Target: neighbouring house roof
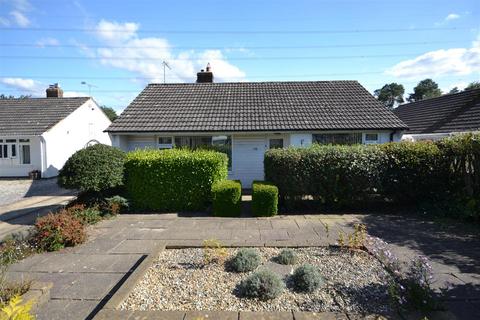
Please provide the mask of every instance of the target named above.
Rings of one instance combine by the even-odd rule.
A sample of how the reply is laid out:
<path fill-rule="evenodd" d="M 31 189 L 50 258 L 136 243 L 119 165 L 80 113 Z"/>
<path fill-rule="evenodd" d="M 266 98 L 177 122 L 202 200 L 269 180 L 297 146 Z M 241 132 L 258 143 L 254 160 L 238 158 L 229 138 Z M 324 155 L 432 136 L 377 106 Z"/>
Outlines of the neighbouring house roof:
<path fill-rule="evenodd" d="M 409 129 L 408 134 L 443 133 L 455 132 L 474 131 L 480 130 L 480 89 L 475 89 L 453 94 L 448 94 L 440 97 L 428 99 L 401 105 L 394 110 L 394 113 L 408 125 Z"/>
<path fill-rule="evenodd" d="M 176 84 L 149 84 L 109 127 L 106 132 L 189 132 L 280 131 L 370 129 L 405 129 L 406 125 L 380 103 L 364 88 L 357 81 L 320 81 L 316 82 L 263 82 Z"/>
<path fill-rule="evenodd" d="M 87 97 L 79 97 L 75 98 L 37 98 L 15 99 L 0 99 L 0 136 L 23 136 L 40 135 L 52 127 L 90 99 Z"/>

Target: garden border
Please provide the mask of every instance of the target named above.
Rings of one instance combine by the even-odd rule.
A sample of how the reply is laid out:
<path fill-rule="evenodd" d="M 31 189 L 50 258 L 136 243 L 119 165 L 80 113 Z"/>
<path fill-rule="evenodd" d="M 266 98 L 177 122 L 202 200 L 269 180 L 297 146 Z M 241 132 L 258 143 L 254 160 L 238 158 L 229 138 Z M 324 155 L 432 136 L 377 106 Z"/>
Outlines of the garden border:
<path fill-rule="evenodd" d="M 329 320 L 349 320 L 372 319 L 387 319 L 383 316 L 379 315 L 361 315 L 352 313 L 340 312 L 301 312 L 297 311 L 277 312 L 226 311 L 188 311 L 134 310 L 119 310 L 118 308 L 127 297 L 153 264 L 158 255 L 165 250 L 172 249 L 183 249 L 204 247 L 199 245 L 168 245 L 164 243 L 159 245 L 147 255 L 147 256 L 133 271 L 128 278 L 106 303 L 100 311 L 94 316 L 93 320 L 122 319 L 140 319 L 187 320 L 197 320 L 201 319 L 216 320 L 318 320 L 322 319 Z M 431 313 L 431 316 L 454 320 L 456 319 L 450 311 L 436 311 Z M 241 246 L 231 245 L 224 246 L 229 248 L 238 247 L 271 247 L 275 248 L 288 247 L 313 247 L 309 246 L 265 245 L 256 246 L 248 245 Z M 396 320 L 408 319 L 419 315 L 414 312 L 409 315 L 391 314 L 388 319 Z M 325 247 L 339 247 L 329 245 Z M 370 250 L 365 250 L 371 255 Z"/>

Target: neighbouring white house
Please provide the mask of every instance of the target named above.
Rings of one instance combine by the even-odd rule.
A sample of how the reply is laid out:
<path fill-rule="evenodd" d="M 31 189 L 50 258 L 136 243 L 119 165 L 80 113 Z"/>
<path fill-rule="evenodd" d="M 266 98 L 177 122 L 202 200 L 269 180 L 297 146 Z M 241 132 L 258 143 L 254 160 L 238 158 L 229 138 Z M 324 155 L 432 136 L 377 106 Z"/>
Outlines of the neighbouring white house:
<path fill-rule="evenodd" d="M 408 127 L 390 111 L 381 104 L 364 88 L 357 81 L 278 82 L 213 83 L 213 74 L 207 65 L 207 70 L 197 73 L 197 83 L 173 84 L 151 84 L 146 87 L 107 130 L 111 135 L 113 145 L 127 151 L 142 148 L 156 148 L 161 149 L 177 147 L 197 148 L 206 145 L 215 147 L 227 153 L 230 159 L 229 178 L 241 180 L 243 186 L 248 188 L 254 180 L 262 180 L 264 176 L 263 160 L 265 151 L 271 148 L 278 148 L 290 146 L 308 146 L 313 143 L 334 144 L 372 144 L 399 140 L 403 131 Z"/>
<path fill-rule="evenodd" d="M 395 114 L 406 123 L 409 128 L 402 137 L 402 140 L 412 141 L 427 140 L 432 141 L 468 132 L 480 132 L 480 89 L 473 89 L 454 94 L 448 94 L 435 98 L 431 98 L 401 105 L 394 110 Z"/>
<path fill-rule="evenodd" d="M 47 98 L 4 99 L 0 100 L 0 177 L 27 177 L 31 171 L 39 171 L 44 178 L 56 176 L 68 158 L 74 153 L 90 144 L 99 143 L 111 145 L 111 140 L 108 134 L 103 131 L 112 123 L 94 100 L 88 97 L 64 98 L 62 89 L 56 84 L 47 88 Z"/>

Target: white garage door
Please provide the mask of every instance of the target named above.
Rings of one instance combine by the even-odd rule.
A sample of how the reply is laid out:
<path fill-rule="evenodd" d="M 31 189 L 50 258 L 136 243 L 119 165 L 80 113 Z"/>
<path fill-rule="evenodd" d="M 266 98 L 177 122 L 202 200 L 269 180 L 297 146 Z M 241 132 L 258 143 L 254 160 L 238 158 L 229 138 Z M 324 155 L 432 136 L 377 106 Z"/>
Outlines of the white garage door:
<path fill-rule="evenodd" d="M 264 137 L 243 137 L 233 136 L 232 174 L 233 173 L 231 178 L 241 180 L 243 188 L 251 188 L 251 185 L 254 180 L 264 180 L 264 169 L 263 164 L 264 154 L 266 149 Z"/>

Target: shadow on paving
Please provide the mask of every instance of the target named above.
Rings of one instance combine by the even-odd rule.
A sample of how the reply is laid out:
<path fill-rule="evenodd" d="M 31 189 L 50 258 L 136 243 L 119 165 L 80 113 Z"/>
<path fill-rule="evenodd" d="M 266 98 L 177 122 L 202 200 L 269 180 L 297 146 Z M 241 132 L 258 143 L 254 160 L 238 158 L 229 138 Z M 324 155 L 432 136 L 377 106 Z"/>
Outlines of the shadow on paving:
<path fill-rule="evenodd" d="M 459 223 L 449 225 L 411 217 L 395 216 L 368 215 L 359 217 L 359 220 L 367 226 L 368 233 L 382 239 L 388 243 L 406 247 L 427 256 L 434 261 L 447 265 L 456 267 L 463 273 L 480 273 L 480 241 L 479 232 Z M 349 225 L 353 226 L 354 222 Z"/>

